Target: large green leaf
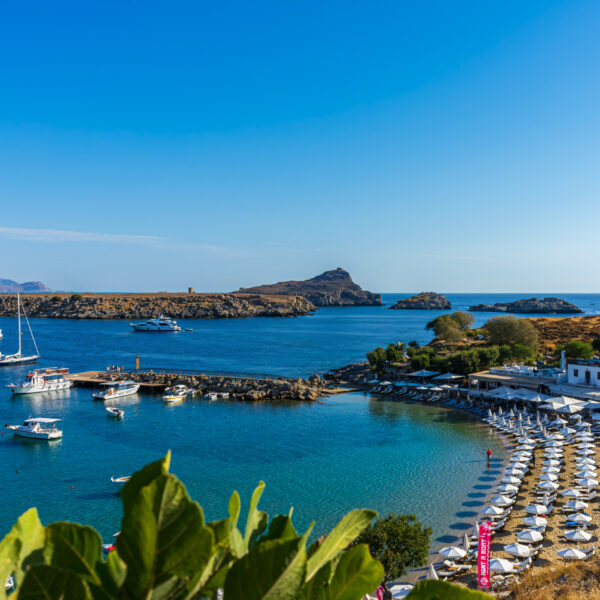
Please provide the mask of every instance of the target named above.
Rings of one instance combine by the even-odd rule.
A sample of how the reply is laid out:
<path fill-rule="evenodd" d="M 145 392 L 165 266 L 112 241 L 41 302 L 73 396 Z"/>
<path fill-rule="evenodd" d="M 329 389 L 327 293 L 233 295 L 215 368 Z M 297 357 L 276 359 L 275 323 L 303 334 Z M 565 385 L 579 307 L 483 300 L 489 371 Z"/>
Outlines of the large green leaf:
<path fill-rule="evenodd" d="M 298 534 L 293 526 L 290 515 L 276 515 L 270 522 L 268 530 L 264 536 L 260 540 L 260 544 L 267 540 L 278 539 L 288 539 L 297 538 Z"/>
<path fill-rule="evenodd" d="M 89 587 L 80 577 L 70 572 L 48 565 L 37 564 L 28 569 L 22 584 L 18 589 L 18 600 L 26 600 L 93 600 Z"/>
<path fill-rule="evenodd" d="M 148 464 L 139 471 L 133 474 L 122 490 L 122 501 L 124 506 L 124 510 L 127 511 L 127 506 L 134 500 L 141 489 L 162 475 L 167 475 L 169 471 L 171 453 L 169 451 L 164 458 Z"/>
<path fill-rule="evenodd" d="M 356 600 L 376 589 L 383 579 L 385 574 L 381 563 L 371 557 L 367 546 L 361 544 L 342 553 L 331 582 L 327 587 L 327 600 Z"/>
<path fill-rule="evenodd" d="M 101 587 L 104 593 L 111 598 L 116 598 L 125 579 L 126 573 L 126 566 L 119 556 L 117 551 L 113 550 L 108 555 L 105 561 L 98 562 L 96 566 L 96 571 L 101 582 Z M 97 592 L 93 588 L 92 593 Z"/>
<path fill-rule="evenodd" d="M 228 509 L 230 519 L 231 527 L 233 528 L 237 527 L 239 517 L 241 508 L 241 502 L 240 497 L 237 491 L 234 491 L 230 499 Z"/>
<path fill-rule="evenodd" d="M 469 589 L 438 580 L 423 580 L 417 584 L 407 597 L 410 600 L 493 600 L 491 596 L 482 592 Z"/>
<path fill-rule="evenodd" d="M 300 596 L 302 600 L 326 600 L 326 588 L 330 581 L 333 574 L 333 560 L 325 564 L 310 580 L 305 583 Z"/>
<path fill-rule="evenodd" d="M 227 574 L 224 591 L 225 598 L 244 600 L 294 600 L 299 597 L 303 583 L 306 569 L 305 537 L 286 540 L 270 540 L 258 545 L 243 557 L 234 563 Z"/>
<path fill-rule="evenodd" d="M 204 570 L 211 557 L 213 549 L 213 532 L 204 523 L 203 513 L 199 505 L 190 499 L 184 486 L 175 476 L 162 474 L 137 491 L 136 495 L 127 499 L 122 524 L 122 530 L 117 540 L 117 549 L 127 568 L 124 589 L 126 596 L 132 598 L 167 598 L 188 584 L 194 575 Z"/>
<path fill-rule="evenodd" d="M 323 565 L 331 560 L 340 552 L 348 546 L 369 524 L 378 514 L 374 511 L 363 509 L 356 509 L 345 515 L 308 559 L 307 566 L 307 573 L 306 577 L 308 581 L 316 574 Z"/>
<path fill-rule="evenodd" d="M 44 561 L 40 550 L 44 546 L 45 535 L 44 528 L 39 520 L 37 510 L 33 507 L 21 515 L 11 530 L 0 543 L 0 582 L 4 583 L 10 574 L 14 573 L 16 584 L 20 585 L 24 577 L 24 571 L 30 566 Z"/>
<path fill-rule="evenodd" d="M 268 521 L 268 515 L 264 512 L 257 509 L 258 503 L 261 497 L 265 487 L 265 483 L 261 480 L 253 493 L 250 501 L 244 538 L 244 548 L 245 552 L 251 549 L 258 538 L 265 531 Z"/>

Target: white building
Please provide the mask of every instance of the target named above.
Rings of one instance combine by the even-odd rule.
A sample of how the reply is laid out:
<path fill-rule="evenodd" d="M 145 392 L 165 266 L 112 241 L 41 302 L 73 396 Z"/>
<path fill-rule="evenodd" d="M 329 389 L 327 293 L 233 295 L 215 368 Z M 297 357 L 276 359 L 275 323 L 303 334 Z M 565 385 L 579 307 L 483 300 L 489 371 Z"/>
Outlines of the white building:
<path fill-rule="evenodd" d="M 567 380 L 569 385 L 578 385 L 582 386 L 600 388 L 600 360 L 596 359 L 591 359 L 589 360 L 577 360 L 568 364 L 567 369 Z"/>

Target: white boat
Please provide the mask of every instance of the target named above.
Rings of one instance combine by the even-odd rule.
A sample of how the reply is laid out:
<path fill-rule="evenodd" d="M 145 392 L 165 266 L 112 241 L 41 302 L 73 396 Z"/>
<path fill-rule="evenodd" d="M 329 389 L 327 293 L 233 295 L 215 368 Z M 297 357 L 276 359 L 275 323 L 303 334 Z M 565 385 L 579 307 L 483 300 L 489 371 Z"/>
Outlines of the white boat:
<path fill-rule="evenodd" d="M 51 440 L 62 438 L 63 432 L 57 429 L 55 423 L 59 422 L 60 419 L 37 417 L 39 418 L 30 418 L 24 421 L 23 425 L 6 425 L 5 427 L 14 431 L 14 435 L 29 438 Z M 44 427 L 44 425 L 53 425 L 50 427 Z"/>
<path fill-rule="evenodd" d="M 217 400 L 219 398 L 219 394 L 215 392 L 211 392 L 206 395 L 209 402 L 213 402 Z"/>
<path fill-rule="evenodd" d="M 35 363 L 40 356 L 31 328 L 24 309 L 21 309 L 20 294 L 17 294 L 17 307 L 18 329 L 18 349 L 16 353 L 7 355 L 0 353 L 0 366 L 11 366 L 31 363 Z M 21 317 L 21 310 L 22 310 L 32 339 L 36 354 L 32 355 L 22 355 L 22 340 Z"/>
<path fill-rule="evenodd" d="M 27 374 L 24 381 L 20 384 L 10 384 L 5 387 L 11 389 L 14 394 L 26 394 L 68 389 L 73 383 L 65 377 L 68 373 L 68 368 L 48 368 L 46 369 L 37 369 Z"/>
<path fill-rule="evenodd" d="M 177 325 L 176 321 L 160 315 L 158 318 L 153 319 L 140 323 L 132 323 L 128 324 L 136 331 L 153 332 L 166 332 L 181 331 L 181 327 Z"/>
<path fill-rule="evenodd" d="M 124 485 L 130 480 L 131 476 L 113 477 L 111 475 L 111 482 L 116 485 L 118 486 L 122 486 Z"/>
<path fill-rule="evenodd" d="M 4 586 L 5 592 L 8 592 L 14 590 L 15 586 L 15 582 L 13 576 L 9 575 L 6 581 Z"/>
<path fill-rule="evenodd" d="M 118 419 L 123 418 L 124 414 L 124 410 L 120 408 L 114 407 L 105 407 L 105 409 L 109 417 L 110 416 Z"/>
<path fill-rule="evenodd" d="M 136 393 L 141 385 L 133 381 L 128 380 L 126 381 L 121 381 L 107 382 L 100 384 L 104 389 L 101 391 L 93 393 L 92 396 L 95 400 L 103 400 L 112 399 L 129 395 Z"/>
<path fill-rule="evenodd" d="M 163 401 L 171 403 L 178 402 L 182 401 L 189 391 L 185 385 L 176 385 L 165 389 L 162 397 Z"/>

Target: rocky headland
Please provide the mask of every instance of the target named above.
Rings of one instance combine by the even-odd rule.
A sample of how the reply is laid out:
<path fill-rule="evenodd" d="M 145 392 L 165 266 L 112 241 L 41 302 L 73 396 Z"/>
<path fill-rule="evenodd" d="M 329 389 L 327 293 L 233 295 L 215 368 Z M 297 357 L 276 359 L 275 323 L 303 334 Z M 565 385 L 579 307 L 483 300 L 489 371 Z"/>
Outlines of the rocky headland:
<path fill-rule="evenodd" d="M 390 307 L 392 309 L 403 309 L 426 310 L 448 310 L 452 308 L 451 304 L 445 296 L 431 292 L 423 292 L 408 298 L 399 300 L 396 304 Z"/>
<path fill-rule="evenodd" d="M 591 342 L 600 336 L 600 316 L 585 316 L 581 317 L 543 318 L 529 318 L 528 321 L 532 323 L 537 330 L 539 335 L 539 344 L 542 351 L 552 352 L 557 345 L 566 344 L 574 340 L 579 340 L 587 342 Z"/>
<path fill-rule="evenodd" d="M 531 314 L 575 314 L 584 312 L 576 306 L 562 299 L 554 297 L 548 297 L 541 299 L 535 298 L 523 299 L 508 303 L 480 304 L 469 307 L 469 311 L 499 312 Z"/>
<path fill-rule="evenodd" d="M 285 296 L 253 294 L 158 293 L 154 294 L 85 294 L 50 294 L 22 295 L 21 300 L 26 313 L 29 317 L 75 319 L 147 319 L 156 317 L 162 314 L 171 318 L 188 319 L 210 319 L 255 317 L 259 316 L 286 317 L 306 315 L 317 308 L 302 296 Z M 5 317 L 16 316 L 16 299 L 14 295 L 0 295 L 0 316 Z"/>
<path fill-rule="evenodd" d="M 150 383 L 164 385 L 165 387 L 180 384 L 185 385 L 199 394 L 215 393 L 228 393 L 230 398 L 235 400 L 252 401 L 285 400 L 308 401 L 315 401 L 322 397 L 340 391 L 333 389 L 316 374 L 308 379 L 295 378 L 251 379 L 241 380 L 223 376 L 193 375 L 176 375 L 153 372 L 128 372 L 126 375 L 122 373 L 106 373 L 103 379 L 118 380 L 125 378 L 142 383 Z"/>
<path fill-rule="evenodd" d="M 41 282 L 27 282 L 19 283 L 13 280 L 0 278 L 0 293 L 49 293 L 53 291 Z"/>
<path fill-rule="evenodd" d="M 317 307 L 340 306 L 382 305 L 381 295 L 364 290 L 353 281 L 349 273 L 343 269 L 338 268 L 323 273 L 310 279 L 302 281 L 287 281 L 274 284 L 263 285 L 249 288 L 241 288 L 236 294 L 264 294 L 290 296 L 302 296 Z"/>

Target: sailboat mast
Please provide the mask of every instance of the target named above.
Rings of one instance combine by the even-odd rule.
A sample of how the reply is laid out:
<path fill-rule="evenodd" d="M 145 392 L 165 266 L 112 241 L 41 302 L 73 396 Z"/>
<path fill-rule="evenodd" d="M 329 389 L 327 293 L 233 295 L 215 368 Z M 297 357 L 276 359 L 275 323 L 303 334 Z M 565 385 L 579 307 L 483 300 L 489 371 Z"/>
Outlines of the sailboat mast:
<path fill-rule="evenodd" d="M 18 292 L 17 295 L 17 302 L 18 324 L 18 353 L 17 353 L 20 357 L 22 348 L 21 341 L 22 332 L 21 331 L 20 307 L 20 296 Z"/>

